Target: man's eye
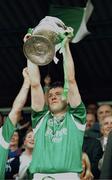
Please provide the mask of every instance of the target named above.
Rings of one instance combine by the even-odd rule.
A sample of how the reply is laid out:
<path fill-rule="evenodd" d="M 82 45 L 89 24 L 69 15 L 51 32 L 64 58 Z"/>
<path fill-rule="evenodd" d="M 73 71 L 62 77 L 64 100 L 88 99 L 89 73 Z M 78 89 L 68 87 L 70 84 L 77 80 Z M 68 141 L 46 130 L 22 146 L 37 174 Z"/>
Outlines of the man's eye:
<path fill-rule="evenodd" d="M 61 93 L 57 93 L 56 95 L 61 95 Z"/>
<path fill-rule="evenodd" d="M 48 95 L 48 98 L 52 97 L 52 95 Z"/>

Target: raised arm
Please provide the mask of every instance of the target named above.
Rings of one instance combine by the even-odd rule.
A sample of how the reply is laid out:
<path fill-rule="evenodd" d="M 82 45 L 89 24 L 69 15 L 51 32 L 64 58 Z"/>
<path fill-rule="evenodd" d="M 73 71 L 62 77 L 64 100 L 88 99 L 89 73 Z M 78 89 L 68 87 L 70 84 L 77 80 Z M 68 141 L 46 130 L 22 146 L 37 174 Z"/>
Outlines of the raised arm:
<path fill-rule="evenodd" d="M 31 85 L 31 106 L 33 110 L 37 111 L 37 112 L 42 110 L 44 106 L 45 103 L 44 94 L 42 87 L 40 83 L 40 76 L 39 67 L 37 65 L 33 63 L 29 60 L 27 60 L 28 71 Z M 28 32 L 24 37 L 23 41 L 26 42 L 26 40 L 30 38 L 31 36 L 30 32 L 29 34 Z"/>
<path fill-rule="evenodd" d="M 22 86 L 18 94 L 13 103 L 13 104 L 10 114 L 9 112 L 9 117 L 13 124 L 14 125 L 16 125 L 19 120 L 21 113 L 22 109 L 24 106 L 26 102 L 28 93 L 30 87 L 30 83 L 29 76 L 27 70 L 27 68 L 24 68 L 23 73 L 24 81 Z"/>
<path fill-rule="evenodd" d="M 31 105 L 33 110 L 37 111 L 37 112 L 42 110 L 44 106 L 45 102 L 44 94 L 40 81 L 40 76 L 39 67 L 30 61 L 28 59 L 28 70 L 30 79 L 31 87 L 31 101 L 32 105 Z"/>
<path fill-rule="evenodd" d="M 69 44 L 69 40 L 67 39 L 65 43 L 65 46 L 64 47 L 65 53 L 67 60 L 66 64 L 67 78 L 69 86 L 68 97 L 69 104 L 73 107 L 76 107 L 80 104 L 81 100 L 81 99 L 78 88 L 75 77 L 75 69 L 73 59 L 70 51 Z"/>

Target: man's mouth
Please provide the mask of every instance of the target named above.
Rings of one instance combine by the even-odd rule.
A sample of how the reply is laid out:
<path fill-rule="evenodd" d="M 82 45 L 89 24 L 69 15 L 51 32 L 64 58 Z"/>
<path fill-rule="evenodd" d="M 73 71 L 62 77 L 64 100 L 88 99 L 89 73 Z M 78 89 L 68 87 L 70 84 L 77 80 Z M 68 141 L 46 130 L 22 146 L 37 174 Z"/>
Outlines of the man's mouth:
<path fill-rule="evenodd" d="M 52 101 L 52 104 L 57 103 L 57 101 Z"/>

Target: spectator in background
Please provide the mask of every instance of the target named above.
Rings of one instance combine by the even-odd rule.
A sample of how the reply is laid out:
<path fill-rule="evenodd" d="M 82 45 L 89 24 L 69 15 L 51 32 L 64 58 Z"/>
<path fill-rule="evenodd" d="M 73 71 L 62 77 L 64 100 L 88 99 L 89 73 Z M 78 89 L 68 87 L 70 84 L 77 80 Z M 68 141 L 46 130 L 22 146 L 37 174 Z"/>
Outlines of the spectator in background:
<path fill-rule="evenodd" d="M 108 136 L 109 134 L 112 129 L 112 116 L 108 116 L 104 118 L 101 125 L 100 124 L 100 128 L 102 136 L 100 139 L 102 146 L 104 152 L 106 147 Z"/>
<path fill-rule="evenodd" d="M 9 150 L 8 157 L 8 159 L 6 163 L 6 166 L 5 179 L 15 179 L 17 172 L 18 174 L 19 168 L 19 157 L 21 153 L 21 149 L 19 147 L 19 132 L 20 131 L 16 130 L 13 135 L 11 139 Z"/>
<path fill-rule="evenodd" d="M 96 125 L 95 122 L 96 124 L 96 118 L 95 114 L 91 113 L 87 113 L 86 120 L 87 118 L 86 129 L 84 138 L 83 147 L 83 151 L 86 152 L 90 160 L 91 166 L 91 170 L 93 174 L 95 179 L 99 178 L 100 174 L 100 172 L 98 168 L 99 161 L 102 157 L 103 153 L 100 141 L 97 139 L 95 138 L 99 137 L 99 129 L 96 128 L 97 123 Z"/>
<path fill-rule="evenodd" d="M 111 115 L 112 115 L 112 107 L 110 105 L 106 104 L 103 104 L 99 106 L 97 110 L 97 117 L 96 121 L 92 127 L 91 126 L 91 130 L 90 128 L 86 133 L 90 136 L 96 138 L 100 138 L 101 136 L 100 125 L 105 117 Z"/>
<path fill-rule="evenodd" d="M 100 179 L 103 180 L 101 179 L 109 180 L 110 179 L 111 180 L 112 178 L 112 130 L 109 134 L 106 148 L 104 155 L 104 158 L 103 163 L 101 168 L 101 172 Z"/>
<path fill-rule="evenodd" d="M 110 132 L 111 130 L 112 132 L 112 116 L 108 116 L 104 118 L 102 122 L 102 124 L 100 124 L 100 128 L 102 136 L 100 139 L 101 145 L 102 145 L 103 153 L 106 153 L 105 152 L 105 151 L 107 144 L 108 136 Z M 103 156 L 99 162 L 99 169 L 101 169 L 104 157 L 104 154 L 103 155 Z"/>
<path fill-rule="evenodd" d="M 92 127 L 96 121 L 96 119 L 95 114 L 91 113 L 87 113 L 86 118 L 86 130 L 91 129 L 89 128 L 93 128 Z"/>
<path fill-rule="evenodd" d="M 12 108 L 10 112 L 3 125 L 0 129 L 0 178 L 3 179 L 4 179 L 5 167 L 7 159 L 9 146 L 10 145 L 10 141 L 13 134 L 15 130 L 16 125 L 19 120 L 21 111 L 22 111 L 22 109 L 25 104 L 27 97 L 30 85 L 29 77 L 26 71 L 26 69 L 24 69 L 23 72 L 24 81 L 22 87 L 15 100 L 14 101 Z"/>
<path fill-rule="evenodd" d="M 44 79 L 44 92 L 48 91 L 50 87 L 51 82 L 51 78 L 49 74 L 47 74 Z"/>
<path fill-rule="evenodd" d="M 98 108 L 96 103 L 91 103 L 87 105 L 87 113 L 91 113 L 95 115 L 96 115 L 97 111 L 97 107 Z"/>
<path fill-rule="evenodd" d="M 20 157 L 20 163 L 18 177 L 17 175 L 16 180 L 27 179 L 28 179 L 27 174 L 27 170 L 32 159 L 32 153 L 34 145 L 34 136 L 33 131 L 31 128 L 27 130 L 26 135 L 24 141 L 24 146 L 25 150 L 23 152 Z"/>
<path fill-rule="evenodd" d="M 99 124 L 96 120 L 96 118 L 95 114 L 91 113 L 87 113 L 86 120 L 87 118 L 86 129 L 85 134 L 90 137 L 95 138 L 100 138 L 101 135 L 100 130 Z"/>
<path fill-rule="evenodd" d="M 111 105 L 107 104 L 103 104 L 99 106 L 97 110 L 97 119 L 99 123 L 102 123 L 103 119 L 107 116 L 112 115 L 112 109 Z"/>

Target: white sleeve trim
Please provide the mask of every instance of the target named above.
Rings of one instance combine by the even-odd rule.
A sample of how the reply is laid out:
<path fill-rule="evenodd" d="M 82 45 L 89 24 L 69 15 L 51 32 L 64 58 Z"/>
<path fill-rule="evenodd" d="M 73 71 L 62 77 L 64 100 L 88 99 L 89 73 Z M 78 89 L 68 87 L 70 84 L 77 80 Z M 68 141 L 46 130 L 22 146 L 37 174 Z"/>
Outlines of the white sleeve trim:
<path fill-rule="evenodd" d="M 0 144 L 3 148 L 8 149 L 9 147 L 9 143 L 6 142 L 2 134 L 2 126 L 0 129 Z"/>
<path fill-rule="evenodd" d="M 33 130 L 34 134 L 36 134 L 36 133 L 39 129 L 45 117 L 49 112 L 49 110 L 42 118 L 40 121 Z"/>
<path fill-rule="evenodd" d="M 72 119 L 76 126 L 79 130 L 85 131 L 86 126 L 86 122 L 85 124 L 82 124 L 74 119 L 73 116 L 74 115 L 71 115 Z"/>

